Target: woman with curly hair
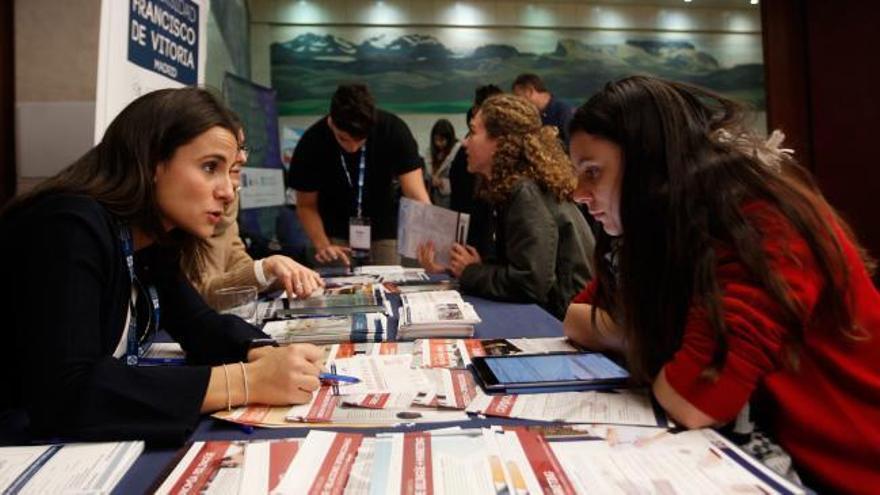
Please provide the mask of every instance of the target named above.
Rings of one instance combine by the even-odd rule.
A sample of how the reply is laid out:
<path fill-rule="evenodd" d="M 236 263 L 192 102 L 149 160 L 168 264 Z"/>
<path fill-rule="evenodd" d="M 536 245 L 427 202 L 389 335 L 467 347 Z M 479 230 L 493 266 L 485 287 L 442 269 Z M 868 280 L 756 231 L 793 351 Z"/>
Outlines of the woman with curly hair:
<path fill-rule="evenodd" d="M 696 87 L 645 77 L 631 77 L 608 85 L 577 111 L 571 123 L 571 157 L 580 179 L 574 198 L 586 204 L 603 231 L 597 232 L 596 277 L 569 309 L 564 325 L 568 337 L 590 348 L 623 354 L 633 376 L 651 386 L 658 401 L 679 424 L 692 429 L 731 422 L 748 403 L 757 423 L 789 452 L 801 477 L 821 493 L 865 493 L 880 485 L 880 300 L 856 240 L 805 172 L 791 157 L 763 141 L 742 123 L 742 110 L 729 100 Z"/>
<path fill-rule="evenodd" d="M 542 127 L 538 111 L 525 99 L 511 95 L 497 95 L 486 100 L 478 109 L 470 125 L 470 133 L 464 142 L 468 158 L 468 170 L 485 178 L 483 194 L 493 205 L 496 224 L 496 259 L 483 261 L 474 247 L 455 244 L 451 250 L 449 271 L 459 279 L 462 289 L 475 295 L 508 301 L 537 303 L 558 318 L 562 317 L 571 299 L 589 280 L 591 271 L 588 261 L 593 249 L 593 237 L 583 217 L 571 200 L 576 183 L 572 167 L 552 127 Z M 425 245 L 420 249 L 419 260 L 429 271 L 443 270 L 434 261 L 433 246 Z"/>

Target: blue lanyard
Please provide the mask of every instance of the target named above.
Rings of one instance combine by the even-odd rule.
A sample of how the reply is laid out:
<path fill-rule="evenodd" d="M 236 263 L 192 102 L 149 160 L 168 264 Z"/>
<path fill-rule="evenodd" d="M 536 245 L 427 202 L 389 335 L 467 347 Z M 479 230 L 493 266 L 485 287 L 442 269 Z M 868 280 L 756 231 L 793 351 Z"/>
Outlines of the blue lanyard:
<path fill-rule="evenodd" d="M 129 302 L 129 316 L 127 342 L 125 361 L 127 365 L 137 365 L 148 349 L 151 342 L 144 342 L 145 339 L 138 339 L 137 332 L 136 302 L 132 297 Z M 140 284 L 134 272 L 133 241 L 130 229 L 127 225 L 122 225 L 119 231 L 119 235 L 131 282 L 133 288 Z M 159 328 L 160 310 L 158 294 L 154 286 L 150 285 L 148 289 L 152 308 L 152 322 L 157 332 Z M 148 336 L 150 323 L 148 321 L 148 327 L 145 331 L 144 337 Z"/>
<path fill-rule="evenodd" d="M 356 209 L 358 218 L 362 216 L 362 208 L 365 171 L 365 166 L 366 144 L 364 144 L 361 148 L 358 171 L 358 178 L 357 182 L 358 186 L 357 197 L 357 205 Z M 347 179 L 349 186 L 353 188 L 353 183 L 344 158 L 344 154 L 340 153 L 340 158 L 342 167 Z"/>

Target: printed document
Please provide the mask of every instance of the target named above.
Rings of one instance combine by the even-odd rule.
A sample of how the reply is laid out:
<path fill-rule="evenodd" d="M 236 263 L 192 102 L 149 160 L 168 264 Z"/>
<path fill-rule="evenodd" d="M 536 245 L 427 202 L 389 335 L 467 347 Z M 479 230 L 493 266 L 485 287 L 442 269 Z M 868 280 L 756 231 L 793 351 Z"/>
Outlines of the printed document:
<path fill-rule="evenodd" d="M 656 426 L 667 426 L 667 420 L 662 412 L 654 408 L 647 391 L 622 390 L 613 393 L 599 392 L 573 392 L 506 395 L 487 395 L 480 392 L 467 408 L 468 412 L 490 416 L 573 423 L 593 423 Z"/>
<path fill-rule="evenodd" d="M 398 253 L 409 258 L 418 258 L 417 250 L 419 246 L 429 242 L 433 242 L 436 262 L 448 268 L 450 262 L 449 253 L 453 243 L 465 244 L 467 238 L 469 223 L 469 215 L 440 207 L 416 201 L 403 197 L 400 203 L 398 229 Z"/>

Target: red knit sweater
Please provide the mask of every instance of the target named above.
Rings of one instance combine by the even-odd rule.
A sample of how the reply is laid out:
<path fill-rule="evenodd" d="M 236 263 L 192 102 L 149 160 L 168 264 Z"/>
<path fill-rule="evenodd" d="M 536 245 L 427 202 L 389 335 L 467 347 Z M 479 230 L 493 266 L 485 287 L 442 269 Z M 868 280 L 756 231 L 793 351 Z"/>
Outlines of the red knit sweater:
<path fill-rule="evenodd" d="M 763 236 L 762 244 L 772 269 L 779 273 L 805 311 L 804 342 L 797 371 L 786 365 L 783 345 L 791 329 L 783 326 L 779 304 L 754 280 L 729 246 L 716 245 L 718 283 L 722 291 L 724 316 L 729 347 L 726 364 L 717 381 L 711 382 L 700 378 L 700 373 L 709 363 L 715 346 L 709 321 L 703 308 L 695 306 L 688 313 L 682 346 L 665 366 L 666 378 L 676 391 L 704 413 L 720 421 L 732 420 L 754 393 L 759 393 L 771 403 L 769 424 L 776 439 L 792 456 L 798 469 L 830 490 L 864 494 L 880 488 L 880 298 L 852 242 L 835 226 L 850 272 L 849 286 L 854 302 L 854 319 L 865 337 L 856 341 L 843 337 L 833 324 L 826 308 L 816 304 L 826 283 L 806 242 L 775 209 L 757 203 L 743 208 L 746 215 Z M 572 301 L 590 303 L 595 291 L 595 281 Z"/>

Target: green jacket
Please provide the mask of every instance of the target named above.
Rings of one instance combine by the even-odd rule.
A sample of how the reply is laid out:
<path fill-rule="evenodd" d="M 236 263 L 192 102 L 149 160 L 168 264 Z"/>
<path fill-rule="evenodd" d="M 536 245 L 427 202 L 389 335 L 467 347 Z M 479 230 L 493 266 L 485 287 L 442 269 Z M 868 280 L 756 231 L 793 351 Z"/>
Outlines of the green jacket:
<path fill-rule="evenodd" d="M 524 303 L 536 303 L 561 320 L 573 296 L 583 289 L 592 274 L 591 263 L 595 241 L 585 219 L 574 203 L 567 201 L 560 202 L 530 179 L 523 179 L 514 186 L 507 201 L 497 206 L 496 231 L 496 259 L 467 266 L 460 276 L 461 289 L 469 293 L 487 298 Z"/>

